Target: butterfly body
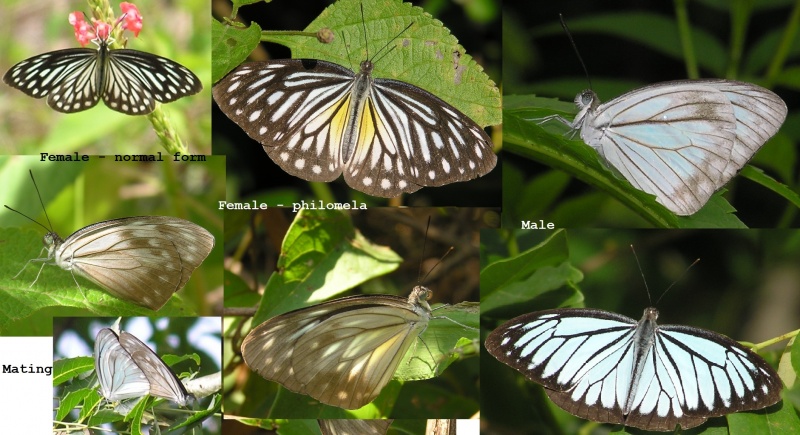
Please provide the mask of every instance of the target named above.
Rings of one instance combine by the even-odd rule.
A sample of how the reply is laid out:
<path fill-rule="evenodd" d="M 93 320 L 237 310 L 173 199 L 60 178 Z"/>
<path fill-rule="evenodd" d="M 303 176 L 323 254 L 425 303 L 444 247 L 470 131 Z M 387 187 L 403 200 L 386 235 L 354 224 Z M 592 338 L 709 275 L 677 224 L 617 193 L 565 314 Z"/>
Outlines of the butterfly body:
<path fill-rule="evenodd" d="M 342 298 L 279 315 L 255 327 L 243 341 L 242 352 L 246 364 L 264 378 L 274 381 L 295 392 L 308 395 L 323 403 L 348 409 L 357 409 L 375 399 L 383 388 L 391 379 L 404 355 L 426 327 L 431 317 L 430 307 L 426 301 L 431 290 L 417 285 L 408 299 L 389 295 L 357 296 Z"/>
<path fill-rule="evenodd" d="M 581 138 L 598 152 L 602 158 L 636 188 L 657 197 L 657 201 L 678 215 L 690 215 L 696 212 L 746 164 L 764 143 L 778 131 L 787 114 L 786 104 L 773 92 L 749 83 L 725 80 L 686 80 L 660 83 L 636 89 L 601 105 L 593 91 L 584 91 L 574 99 L 580 110 L 572 122 L 561 120 L 575 129 L 580 129 Z"/>
<path fill-rule="evenodd" d="M 154 111 L 156 102 L 167 103 L 203 90 L 200 80 L 187 68 L 169 59 L 149 53 L 130 49 L 109 49 L 107 40 L 96 39 L 97 49 L 87 48 L 71 48 L 44 53 L 22 61 L 12 67 L 3 77 L 4 82 L 34 98 L 47 98 L 47 104 L 56 111 L 67 113 L 79 112 L 95 106 L 102 98 L 106 105 L 113 110 L 131 115 L 143 115 Z"/>
<path fill-rule="evenodd" d="M 656 325 L 657 309 L 648 308 L 639 322 L 622 315 L 595 309 L 559 309 L 536 312 L 520 316 L 507 322 L 491 333 L 486 340 L 486 349 L 500 361 L 523 373 L 527 378 L 542 385 L 553 402 L 570 413 L 591 420 L 636 427 L 649 430 L 672 431 L 678 423 L 684 430 L 702 424 L 707 418 L 742 411 L 759 409 L 779 402 L 782 383 L 773 369 L 759 356 L 726 336 L 702 329 L 679 325 Z"/>
<path fill-rule="evenodd" d="M 402 81 L 372 77 L 372 61 L 363 61 L 359 74 L 335 63 L 310 59 L 284 59 L 240 65 L 214 87 L 213 96 L 221 110 L 262 146 L 271 159 L 289 174 L 311 181 L 333 182 L 340 174 L 351 187 L 374 196 L 392 197 L 404 192 L 413 192 L 424 186 L 437 186 L 477 178 L 493 170 L 497 160 L 491 140 L 481 128 L 455 108 L 429 92 Z"/>
<path fill-rule="evenodd" d="M 82 228 L 63 240 L 56 233 L 50 232 L 44 236 L 43 241 L 48 253 L 47 257 L 30 260 L 54 265 L 88 279 L 115 296 L 155 310 L 160 309 L 172 295 L 184 286 L 193 272 L 209 254 L 214 245 L 214 237 L 205 229 L 191 222 L 178 218 L 163 216 L 140 216 L 104 221 Z"/>

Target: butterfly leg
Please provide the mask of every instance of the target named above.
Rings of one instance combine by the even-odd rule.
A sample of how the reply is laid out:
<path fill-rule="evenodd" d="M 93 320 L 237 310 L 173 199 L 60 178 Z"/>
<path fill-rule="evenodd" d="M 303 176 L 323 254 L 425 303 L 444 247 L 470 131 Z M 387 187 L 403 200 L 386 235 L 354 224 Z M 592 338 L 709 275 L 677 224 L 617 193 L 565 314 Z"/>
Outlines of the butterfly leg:
<path fill-rule="evenodd" d="M 36 279 L 31 283 L 29 287 L 32 287 L 38 279 L 40 274 L 42 270 L 46 264 L 53 264 L 47 262 L 50 258 L 36 258 L 28 260 L 21 270 L 17 274 L 12 277 L 12 279 L 15 279 L 22 274 L 27 267 L 31 262 L 42 262 L 42 266 L 37 274 Z"/>

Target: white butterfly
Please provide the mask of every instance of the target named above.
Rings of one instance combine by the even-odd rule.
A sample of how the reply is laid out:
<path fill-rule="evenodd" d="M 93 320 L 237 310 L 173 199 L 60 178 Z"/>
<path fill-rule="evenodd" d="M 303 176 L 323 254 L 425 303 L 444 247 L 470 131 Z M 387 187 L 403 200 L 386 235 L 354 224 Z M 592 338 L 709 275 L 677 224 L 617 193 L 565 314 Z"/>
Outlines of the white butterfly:
<path fill-rule="evenodd" d="M 782 383 L 776 372 L 758 355 L 727 337 L 711 331 L 682 325 L 657 326 L 658 310 L 647 307 L 640 322 L 618 314 L 594 309 L 558 309 L 529 313 L 510 320 L 489 334 L 486 341 L 486 350 L 500 361 L 523 373 L 527 378 L 542 385 L 553 402 L 570 413 L 591 420 L 660 431 L 673 431 L 678 424 L 685 430 L 700 425 L 708 418 L 740 411 L 760 409 L 777 403 L 781 398 Z"/>
<path fill-rule="evenodd" d="M 29 260 L 17 276 L 32 262 L 43 262 L 32 287 L 46 264 L 54 265 L 87 279 L 119 298 L 155 310 L 164 306 L 171 296 L 185 285 L 192 273 L 209 254 L 214 245 L 214 238 L 207 230 L 187 220 L 164 216 L 138 216 L 104 221 L 82 228 L 63 240 L 51 230 L 42 238 L 48 256 Z"/>
<path fill-rule="evenodd" d="M 140 368 L 133 360 L 130 355 L 121 345 L 117 335 L 114 331 L 108 328 L 103 328 L 97 334 L 94 346 L 95 362 L 95 368 L 100 386 L 101 394 L 108 400 L 114 402 L 125 399 L 145 396 L 149 393 L 150 383 Z"/>
<path fill-rule="evenodd" d="M 214 99 L 222 111 L 251 137 L 262 145 L 269 157 L 287 173 L 309 181 L 331 182 L 343 174 L 347 185 L 373 196 L 391 197 L 416 191 L 425 186 L 437 186 L 474 179 L 490 172 L 496 164 L 492 141 L 483 129 L 453 106 L 427 91 L 402 81 L 372 77 L 373 65 L 371 58 L 362 62 L 358 74 L 339 64 L 313 59 L 283 59 L 248 63 L 239 66 L 213 88 Z"/>
<path fill-rule="evenodd" d="M 580 129 L 580 138 L 598 152 L 600 156 L 636 188 L 655 196 L 657 201 L 678 215 L 690 215 L 696 212 L 748 162 L 764 143 L 778 131 L 787 115 L 787 108 L 782 99 L 771 91 L 749 83 L 725 80 L 686 80 L 660 83 L 636 89 L 601 105 L 594 91 L 585 90 L 574 98 L 580 110 L 571 123 L 560 116 L 551 117 L 568 125 L 574 130 Z"/>
<path fill-rule="evenodd" d="M 122 331 L 118 334 L 109 328 L 103 328 L 97 335 L 95 345 L 95 366 L 101 388 L 101 392 L 106 399 L 113 401 L 147 395 L 167 399 L 185 407 L 192 395 L 187 392 L 183 384 L 166 364 L 145 344 L 129 333 Z"/>

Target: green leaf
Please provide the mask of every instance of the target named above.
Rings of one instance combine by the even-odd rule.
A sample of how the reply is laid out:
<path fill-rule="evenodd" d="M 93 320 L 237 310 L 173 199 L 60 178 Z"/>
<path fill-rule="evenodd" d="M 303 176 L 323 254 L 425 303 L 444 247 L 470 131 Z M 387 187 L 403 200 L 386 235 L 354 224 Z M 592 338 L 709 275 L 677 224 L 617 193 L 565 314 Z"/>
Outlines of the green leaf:
<path fill-rule="evenodd" d="M 237 66 L 245 61 L 249 55 L 255 48 L 259 44 L 261 36 L 261 29 L 256 22 L 251 23 L 250 26 L 244 28 L 223 24 L 214 20 L 212 22 L 212 82 L 215 83 L 221 79 Z"/>
<path fill-rule="evenodd" d="M 91 370 L 94 370 L 94 357 L 76 357 L 74 358 L 65 358 L 54 361 L 53 366 L 53 385 L 56 386 L 61 384 Z"/>
<path fill-rule="evenodd" d="M 572 305 L 582 301 L 582 296 L 572 285 L 582 280 L 582 273 L 568 262 L 569 253 L 565 231 L 559 230 L 543 242 L 515 256 L 493 262 L 485 267 L 481 273 L 482 314 L 497 317 L 507 317 L 533 310 Z"/>
<path fill-rule="evenodd" d="M 371 243 L 354 229 L 348 215 L 339 212 L 304 210 L 299 212 L 284 239 L 278 264 L 278 272 L 271 276 L 264 292 L 264 296 L 253 323 L 258 324 L 276 315 L 314 304 L 344 292 L 362 283 L 396 269 L 402 261 L 391 249 Z"/>

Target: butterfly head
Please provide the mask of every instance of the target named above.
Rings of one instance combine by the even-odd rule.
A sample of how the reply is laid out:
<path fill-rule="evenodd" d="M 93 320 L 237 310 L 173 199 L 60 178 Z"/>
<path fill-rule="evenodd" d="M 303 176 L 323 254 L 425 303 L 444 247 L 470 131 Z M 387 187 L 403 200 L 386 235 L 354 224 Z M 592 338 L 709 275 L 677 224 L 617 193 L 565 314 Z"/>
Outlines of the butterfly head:
<path fill-rule="evenodd" d="M 599 105 L 599 100 L 595 92 L 589 89 L 587 89 L 577 94 L 574 100 L 579 109 L 578 115 L 576 115 L 574 123 L 578 122 L 584 118 L 587 112 L 591 111 L 595 111 Z"/>
<path fill-rule="evenodd" d="M 48 250 L 48 253 L 51 254 L 57 247 L 63 243 L 63 241 L 58 234 L 52 231 L 50 231 L 43 237 L 42 241 L 44 245 Z"/>
<path fill-rule="evenodd" d="M 362 75 L 371 75 L 372 71 L 373 71 L 374 65 L 372 61 L 368 60 L 365 60 L 361 62 L 360 67 L 360 71 Z"/>
<path fill-rule="evenodd" d="M 649 307 L 644 310 L 644 315 L 643 317 L 648 319 L 649 320 L 654 322 L 658 319 L 659 313 L 657 309 L 653 307 Z"/>
<path fill-rule="evenodd" d="M 409 303 L 416 307 L 421 307 L 429 313 L 431 309 L 427 301 L 431 298 L 432 294 L 432 290 L 422 285 L 417 285 L 419 286 L 415 286 L 408 300 Z"/>

